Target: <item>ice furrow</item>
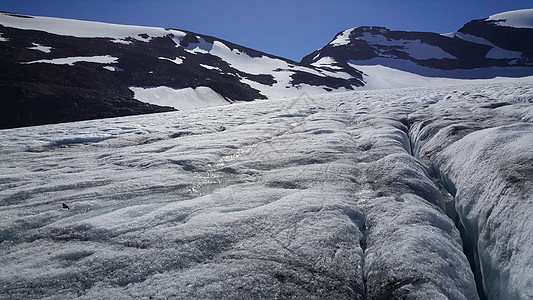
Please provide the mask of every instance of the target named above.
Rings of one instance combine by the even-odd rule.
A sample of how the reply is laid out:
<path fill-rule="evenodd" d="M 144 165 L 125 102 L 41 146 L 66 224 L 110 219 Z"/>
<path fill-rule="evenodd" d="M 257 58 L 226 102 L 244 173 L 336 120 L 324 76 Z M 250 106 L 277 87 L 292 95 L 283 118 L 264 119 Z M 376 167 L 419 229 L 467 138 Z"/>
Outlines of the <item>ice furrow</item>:
<path fill-rule="evenodd" d="M 475 286 L 466 257 L 463 255 L 458 231 L 444 213 L 445 206 L 440 192 L 431 179 L 425 167 L 411 155 L 406 114 L 402 109 L 397 111 L 394 107 L 370 118 L 360 120 L 355 127 L 355 134 L 363 152 L 360 156 L 362 173 L 358 180 L 364 187 L 358 195 L 365 198 L 359 201 L 365 214 L 364 245 L 364 265 L 365 299 L 381 299 L 410 296 L 423 298 L 476 299 Z M 454 291 L 449 290 L 453 286 Z"/>
<path fill-rule="evenodd" d="M 533 136 L 533 130 L 530 124 L 521 123 L 521 115 L 508 114 L 523 104 L 518 103 L 497 107 L 499 116 L 491 121 L 485 121 L 482 116 L 471 125 L 465 125 L 473 119 L 459 117 L 452 121 L 437 121 L 424 124 L 425 121 L 417 120 L 412 128 L 410 135 L 417 157 L 432 166 L 432 174 L 450 194 L 453 202 L 447 205 L 447 214 L 453 219 L 462 236 L 464 249 L 476 279 L 478 293 L 481 299 L 526 299 L 531 296 L 529 287 L 533 279 L 533 275 L 524 269 L 523 263 L 528 260 L 523 252 L 518 251 L 508 243 L 520 243 L 522 248 L 530 242 L 527 236 L 531 235 L 530 218 L 524 217 L 526 209 L 531 203 L 531 199 L 526 196 L 531 189 L 530 179 L 524 177 L 525 172 L 530 172 L 532 159 L 530 147 Z M 473 103 L 470 109 L 485 108 L 486 105 Z"/>

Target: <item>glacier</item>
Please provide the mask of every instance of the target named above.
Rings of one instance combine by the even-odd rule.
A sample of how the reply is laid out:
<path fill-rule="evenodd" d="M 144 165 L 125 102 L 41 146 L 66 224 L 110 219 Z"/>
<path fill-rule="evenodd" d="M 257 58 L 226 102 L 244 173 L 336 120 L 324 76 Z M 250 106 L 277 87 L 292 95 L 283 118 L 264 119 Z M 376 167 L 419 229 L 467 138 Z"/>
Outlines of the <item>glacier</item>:
<path fill-rule="evenodd" d="M 368 90 L 243 103 L 184 111 L 2 130 L 0 148 L 0 255 L 0 299 L 244 299 L 480 299 L 527 299 L 533 297 L 533 178 L 533 82 L 527 79 L 498 83 L 384 90 Z"/>

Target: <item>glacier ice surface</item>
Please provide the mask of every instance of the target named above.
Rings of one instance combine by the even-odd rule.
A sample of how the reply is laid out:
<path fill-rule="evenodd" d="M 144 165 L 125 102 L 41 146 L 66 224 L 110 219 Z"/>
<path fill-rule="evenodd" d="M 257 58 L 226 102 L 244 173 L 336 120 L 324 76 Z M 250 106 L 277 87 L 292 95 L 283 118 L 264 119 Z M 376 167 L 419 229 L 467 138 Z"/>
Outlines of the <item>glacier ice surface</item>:
<path fill-rule="evenodd" d="M 477 299 L 476 281 L 465 254 L 457 223 L 462 223 L 475 242 L 483 283 L 489 299 L 532 297 L 532 188 L 531 173 L 533 130 L 533 85 L 529 80 L 498 84 L 352 92 L 229 105 L 188 111 L 2 130 L 0 148 L 0 256 L 0 298 L 18 299 L 173 298 L 215 299 L 255 298 L 343 299 L 415 298 L 420 299 Z M 438 179 L 437 168 L 455 187 L 454 198 L 445 189 L 446 182 Z M 457 215 L 450 219 L 450 207 Z"/>

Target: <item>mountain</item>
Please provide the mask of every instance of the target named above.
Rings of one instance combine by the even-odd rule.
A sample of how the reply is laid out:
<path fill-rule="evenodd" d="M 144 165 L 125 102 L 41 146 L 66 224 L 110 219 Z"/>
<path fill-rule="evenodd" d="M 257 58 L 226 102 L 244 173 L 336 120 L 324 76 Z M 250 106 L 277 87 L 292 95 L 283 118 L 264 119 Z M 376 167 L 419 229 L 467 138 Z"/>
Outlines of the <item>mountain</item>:
<path fill-rule="evenodd" d="M 7 14 L 0 15 L 2 125 L 17 126 L 133 114 L 139 115 L 0 130 L 0 299 L 481 299 L 533 299 L 533 78 L 491 78 L 505 74 L 514 77 L 530 74 L 528 41 L 514 42 L 529 35 L 530 11 L 508 12 L 468 23 L 456 33 L 446 35 L 393 31 L 380 27 L 364 27 L 343 31 L 327 46 L 298 63 L 196 33 L 172 29 L 140 27 Z M 383 89 L 392 85 L 403 87 L 421 84 L 422 88 Z"/>
<path fill-rule="evenodd" d="M 484 20 L 471 21 L 457 32 L 449 34 L 439 34 L 428 32 L 393 31 L 383 27 L 371 27 L 367 26 L 354 28 L 338 33 L 328 45 L 304 57 L 301 62 L 309 65 L 334 68 L 343 71 L 355 68 L 367 74 L 366 82 L 385 77 L 382 82 L 397 80 L 393 76 L 402 76 L 398 71 L 407 72 L 406 81 L 418 80 L 417 74 L 427 78 L 481 79 L 492 78 L 499 76 L 514 77 L 533 76 L 533 9 L 494 15 Z M 374 66 L 386 67 L 384 71 Z"/>
<path fill-rule="evenodd" d="M 14 127 L 166 111 L 194 108 L 271 98 L 280 98 L 327 91 L 345 91 L 363 85 L 359 71 L 335 72 L 319 67 L 309 66 L 260 52 L 212 37 L 180 30 L 119 25 L 73 20 L 0 13 L 0 66 L 3 71 L 0 75 L 0 92 L 3 96 L 0 114 L 0 128 Z"/>
<path fill-rule="evenodd" d="M 533 9 L 524 10 L 508 12 L 494 15 L 482 20 L 475 20 L 468 23 L 457 32 L 450 35 L 457 38 L 492 47 L 487 56 L 493 59 L 503 59 L 511 60 L 509 63 L 519 65 L 533 65 Z"/>
<path fill-rule="evenodd" d="M 533 10 L 522 10 L 495 15 L 483 20 L 471 21 L 455 33 L 445 34 L 422 32 L 393 31 L 383 27 L 361 27 L 349 29 L 337 34 L 329 44 L 305 57 L 299 63 L 238 45 L 213 37 L 182 30 L 120 25 L 74 20 L 0 13 L 0 84 L 1 101 L 0 116 L 0 128 L 6 128 L 178 110 L 186 110 L 263 99 L 278 99 L 331 92 L 343 92 L 355 89 L 372 89 L 459 84 L 465 79 L 490 79 L 504 77 L 521 77 L 533 75 L 532 28 Z"/>

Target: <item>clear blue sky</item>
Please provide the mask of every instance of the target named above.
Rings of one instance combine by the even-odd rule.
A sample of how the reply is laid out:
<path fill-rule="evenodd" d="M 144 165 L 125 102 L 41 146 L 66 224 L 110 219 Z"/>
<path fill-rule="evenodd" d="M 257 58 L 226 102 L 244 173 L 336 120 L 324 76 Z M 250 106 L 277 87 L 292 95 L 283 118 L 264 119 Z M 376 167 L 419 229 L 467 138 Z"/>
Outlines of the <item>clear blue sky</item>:
<path fill-rule="evenodd" d="M 304 56 L 328 43 L 336 33 L 349 28 L 366 25 L 375 25 L 384 26 L 394 30 L 427 31 L 442 33 L 456 31 L 466 22 L 473 19 L 481 19 L 493 14 L 511 10 L 533 8 L 533 0 L 450 0 L 444 1 L 422 0 L 370 0 L 366 1 L 332 0 L 327 1 L 309 0 L 273 0 L 267 1 L 245 0 L 229 0 L 225 1 L 207 0 L 94 0 L 90 1 L 76 0 L 0 0 L 0 10 L 22 14 L 79 19 L 124 24 L 177 28 L 213 36 L 265 52 L 298 61 Z"/>

